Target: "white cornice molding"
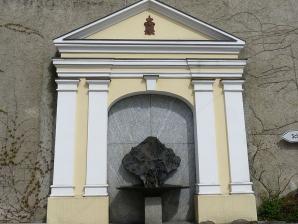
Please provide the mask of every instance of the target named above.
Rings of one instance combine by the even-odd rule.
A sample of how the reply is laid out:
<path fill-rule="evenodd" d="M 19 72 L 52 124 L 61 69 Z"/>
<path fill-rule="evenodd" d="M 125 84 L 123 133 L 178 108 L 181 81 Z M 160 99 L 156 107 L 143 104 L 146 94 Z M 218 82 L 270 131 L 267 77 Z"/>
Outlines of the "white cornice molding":
<path fill-rule="evenodd" d="M 55 39 L 54 42 L 55 43 L 63 42 L 65 38 L 66 39 L 80 39 L 99 31 L 103 30 L 129 17 L 137 14 L 140 13 L 148 8 L 148 3 L 142 1 L 135 4 L 129 6 L 123 9 L 113 13 L 100 19 L 93 22 L 70 32 Z"/>
<path fill-rule="evenodd" d="M 227 42 L 209 42 L 198 41 L 195 43 L 187 43 L 181 42 L 179 45 L 179 42 L 174 43 L 171 41 L 165 41 L 162 43 L 147 41 L 147 43 L 138 43 L 138 41 L 132 41 L 122 44 L 121 41 L 115 41 L 111 43 L 105 43 L 101 41 L 90 43 L 90 41 L 82 41 L 78 42 L 71 42 L 55 43 L 55 45 L 58 49 L 60 53 L 152 53 L 165 54 L 169 53 L 190 54 L 198 53 L 211 54 L 238 54 L 244 46 L 238 44 Z"/>
<path fill-rule="evenodd" d="M 207 78 L 238 79 L 242 78 L 243 71 L 246 61 L 244 60 L 202 60 L 196 59 L 161 59 L 159 60 L 155 59 L 151 60 L 129 59 L 125 60 L 121 59 L 53 59 L 53 63 L 57 69 L 58 77 L 63 78 L 78 78 L 82 77 L 89 78 L 141 78 L 147 75 L 159 75 L 160 78 Z M 213 72 L 199 71 L 196 69 L 200 68 L 218 68 L 218 71 Z M 83 71 L 86 67 L 98 70 L 102 68 L 110 70 L 101 72 L 87 70 Z M 156 74 L 151 72 L 142 72 L 142 69 L 148 69 L 160 69 Z M 185 69 L 185 72 L 181 71 L 175 73 L 175 72 L 167 70 L 169 68 Z M 236 69 L 235 72 L 227 72 L 221 69 L 224 68 L 222 67 Z M 135 69 L 135 71 L 121 71 L 121 68 L 126 68 Z M 112 69 L 117 67 L 117 71 Z"/>
<path fill-rule="evenodd" d="M 157 60 L 157 59 L 146 59 L 142 60 L 140 59 L 128 59 L 124 60 L 122 59 L 82 59 L 58 58 L 53 60 L 53 64 L 57 66 L 62 65 L 98 65 L 121 66 L 239 66 L 244 67 L 246 64 L 246 60 L 241 60 L 227 59 L 229 60 L 221 59 L 216 60 L 210 59 L 211 60 L 201 59 L 161 59 Z"/>
<path fill-rule="evenodd" d="M 194 78 L 205 78 L 210 79 L 214 78 L 229 79 L 237 79 L 242 78 L 242 73 L 223 73 L 225 72 L 221 73 L 220 72 L 216 73 L 192 73 L 191 77 Z"/>
<path fill-rule="evenodd" d="M 68 33 L 55 39 L 54 42 L 60 53 L 143 53 L 200 53 L 223 54 L 238 54 L 240 50 L 244 47 L 245 43 L 244 41 L 230 34 L 193 17 L 165 4 L 155 0 L 143 0 L 110 15 Z M 105 29 L 128 18 L 149 9 L 151 9 L 198 32 L 205 34 L 214 39 L 205 41 L 199 40 L 123 40 L 119 39 L 111 40 L 96 40 L 86 39 L 88 36 Z"/>
<path fill-rule="evenodd" d="M 138 14 L 146 10 L 151 9 L 159 13 L 172 19 L 177 22 L 181 23 L 199 32 L 201 32 L 209 36 L 214 38 L 215 40 L 228 41 L 241 45 L 245 45 L 245 42 L 238 38 L 220 29 L 210 25 L 198 19 L 184 13 L 170 6 L 158 1 L 154 0 L 143 0 L 125 8 L 105 17 L 84 26 L 55 39 L 54 42 L 56 44 L 63 43 L 75 39 L 83 39 L 88 36 L 105 29 L 130 17 Z"/>
<path fill-rule="evenodd" d="M 231 41 L 227 41 L 201 40 L 141 40 L 135 39 L 131 40 L 131 39 L 124 40 L 110 39 L 112 40 L 91 39 L 79 39 L 75 40 L 69 39 L 71 40 L 66 40 L 62 42 L 54 42 L 55 45 L 64 43 L 65 44 L 87 44 L 85 43 L 92 44 L 113 45 L 117 44 L 120 45 L 126 45 L 135 44 L 133 43 L 140 45 L 178 45 L 182 46 L 187 45 L 205 45 L 203 46 L 218 45 L 226 46 L 228 45 L 243 46 L 243 44 L 240 44 L 236 42 Z"/>
<path fill-rule="evenodd" d="M 148 75 L 152 75 L 152 72 L 145 73 L 143 72 L 130 72 L 124 73 L 116 72 L 104 73 L 96 72 L 92 73 L 88 72 L 82 73 L 84 72 L 77 72 L 72 71 L 68 72 L 58 72 L 58 77 L 63 78 L 107 78 L 105 77 L 112 78 L 141 78 L 144 76 Z M 159 78 L 205 78 L 210 79 L 214 78 L 229 79 L 237 79 L 242 78 L 242 73 L 218 73 L 220 72 L 214 73 L 193 73 L 189 72 L 185 73 L 175 73 L 171 72 L 165 73 L 159 72 L 155 74 L 159 76 Z"/>
<path fill-rule="evenodd" d="M 210 36 L 215 37 L 220 40 L 231 40 L 236 42 L 239 44 L 245 44 L 245 42 L 237 37 L 226 32 L 205 22 L 198 19 L 180 11 L 170 6 L 158 1 L 154 0 L 143 0 L 146 1 L 144 2 L 149 1 L 149 5 L 151 9 L 155 10 L 160 13 L 169 17 L 174 20 L 178 21 L 183 24 L 187 26 L 192 28 L 197 31 L 202 32 Z"/>
<path fill-rule="evenodd" d="M 246 60 L 211 60 L 202 60 L 188 59 L 186 60 L 189 66 L 240 66 L 244 67 L 246 64 Z"/>

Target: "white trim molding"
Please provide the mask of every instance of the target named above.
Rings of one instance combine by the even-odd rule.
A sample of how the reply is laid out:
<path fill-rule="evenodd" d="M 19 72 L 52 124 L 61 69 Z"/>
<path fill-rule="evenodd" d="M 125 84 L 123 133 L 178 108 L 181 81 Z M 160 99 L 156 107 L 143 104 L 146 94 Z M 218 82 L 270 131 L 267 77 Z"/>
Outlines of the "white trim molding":
<path fill-rule="evenodd" d="M 231 194 L 246 193 L 253 193 L 252 186 L 250 179 L 248 157 L 247 144 L 245 124 L 243 104 L 243 98 L 242 93 L 243 89 L 242 86 L 244 82 L 243 80 L 223 80 L 222 82 L 224 91 L 226 119 L 228 139 L 229 154 L 230 168 L 231 181 L 230 186 L 231 190 Z"/>
<path fill-rule="evenodd" d="M 156 90 L 157 82 L 157 81 L 159 77 L 158 75 L 144 75 L 143 77 L 146 82 L 146 85 L 147 91 L 154 91 Z"/>
<path fill-rule="evenodd" d="M 246 64 L 246 60 L 226 59 L 211 60 L 201 59 L 142 59 L 125 59 L 127 60 L 119 59 L 53 59 L 53 63 L 57 69 L 58 77 L 65 78 L 79 78 L 83 77 L 88 78 L 102 78 L 106 77 L 111 78 L 141 78 L 144 76 L 152 76 L 152 72 L 144 73 L 142 69 L 146 71 L 149 69 L 157 69 L 159 70 L 158 74 L 159 78 L 204 78 L 208 79 L 213 78 L 220 78 L 237 79 L 242 78 L 243 69 Z M 170 67 L 181 70 L 176 72 L 168 69 Z M 130 69 L 130 72 L 123 72 L 122 69 Z M 221 68 L 229 69 L 231 71 L 227 72 Z M 217 70 L 209 72 L 208 70 L 213 70 Z M 88 68 L 87 71 L 83 69 Z"/>
<path fill-rule="evenodd" d="M 52 63 L 58 67 L 61 65 L 79 65 L 98 66 L 102 65 L 109 66 L 184 66 L 222 66 L 237 67 L 239 66 L 244 67 L 246 64 L 246 60 L 232 59 L 174 59 L 95 59 L 67 58 L 54 58 Z"/>
<path fill-rule="evenodd" d="M 242 182 L 236 183 L 238 182 L 234 182 L 230 184 L 231 194 L 252 194 L 254 193 L 252 189 L 252 187 L 253 183 L 251 182 Z"/>
<path fill-rule="evenodd" d="M 86 184 L 84 188 L 84 196 L 104 196 L 108 195 L 107 172 L 107 140 L 108 118 L 108 89 L 110 80 L 87 80 L 89 87 L 88 131 L 87 161 L 87 165 Z"/>
<path fill-rule="evenodd" d="M 195 97 L 195 125 L 196 159 L 196 178 L 197 176 L 196 193 L 199 194 L 220 194 L 220 188 L 218 174 L 218 163 L 216 147 L 215 115 L 214 109 L 213 90 L 213 86 L 214 80 L 193 80 L 192 82 L 194 87 Z"/>
<path fill-rule="evenodd" d="M 215 40 L 225 42 L 229 42 L 232 44 L 244 45 L 246 43 L 244 41 L 226 32 L 198 19 L 184 13 L 164 3 L 154 0 L 143 0 L 125 8 L 93 22 L 59 37 L 54 40 L 54 43 L 62 43 L 68 41 L 74 40 L 83 39 L 95 33 L 105 29 L 126 19 L 133 16 L 150 9 L 155 11 L 161 14 L 198 32 L 204 33 L 206 35 L 213 38 Z"/>
<path fill-rule="evenodd" d="M 65 43 L 58 43 L 54 45 L 58 48 L 60 53 L 125 53 L 130 53 L 135 54 L 139 53 L 154 54 L 170 54 L 168 53 L 177 54 L 238 54 L 243 47 L 242 45 L 232 45 L 229 41 L 228 43 L 224 42 L 220 44 L 216 42 L 211 44 L 207 45 L 209 43 L 202 43 L 199 41 L 192 43 L 185 43 L 179 44 L 179 42 L 171 43 L 170 41 L 166 41 L 161 44 L 148 40 L 146 43 L 142 44 L 137 41 L 132 41 L 125 44 L 119 43 L 119 41 L 114 41 L 114 43 L 108 44 L 103 41 L 98 41 L 95 43 L 89 43 L 92 41 L 69 41 Z"/>
<path fill-rule="evenodd" d="M 86 53 L 90 52 L 129 53 L 212 53 L 216 54 L 220 53 L 231 54 L 238 54 L 245 44 L 244 41 L 222 30 L 208 24 L 198 19 L 184 13 L 170 6 L 155 0 L 142 0 L 123 9 L 75 30 L 55 39 L 54 42 L 60 53 L 75 52 L 82 52 Z M 210 41 L 192 40 L 166 40 L 162 41 L 148 40 L 123 40 L 119 39 L 111 40 L 91 40 L 85 38 L 95 33 L 99 32 L 120 22 L 128 18 L 150 9 L 165 16 L 198 32 L 207 35 L 211 39 Z"/>
<path fill-rule="evenodd" d="M 75 132 L 76 128 L 75 123 L 76 117 L 77 91 L 79 80 L 56 80 L 58 87 L 57 89 L 58 93 L 57 107 L 56 130 L 55 146 L 54 165 L 53 184 L 51 187 L 51 196 L 74 196 L 74 185 L 73 181 L 74 175 L 75 142 Z"/>
<path fill-rule="evenodd" d="M 51 195 L 49 196 L 54 197 L 59 197 L 74 196 L 74 186 L 70 186 L 64 185 L 66 186 L 58 185 L 52 185 L 51 188 Z"/>

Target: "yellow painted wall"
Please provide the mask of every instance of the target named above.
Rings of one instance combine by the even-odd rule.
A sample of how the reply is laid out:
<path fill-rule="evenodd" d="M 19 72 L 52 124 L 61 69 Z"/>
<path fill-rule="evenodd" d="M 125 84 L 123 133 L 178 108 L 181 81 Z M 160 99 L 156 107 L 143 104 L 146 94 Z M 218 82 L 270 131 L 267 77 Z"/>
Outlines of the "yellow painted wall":
<path fill-rule="evenodd" d="M 226 127 L 225 113 L 224 96 L 224 95 L 221 83 L 220 84 L 220 79 L 217 79 L 214 84 L 214 103 L 215 115 L 216 137 L 217 152 L 218 160 L 218 169 L 219 179 L 221 187 L 221 192 L 224 194 L 229 194 L 230 188 L 229 186 L 230 182 L 229 161 L 228 146 Z"/>
<path fill-rule="evenodd" d="M 257 219 L 256 205 L 255 196 L 251 194 L 236 194 L 232 195 L 195 195 L 195 206 L 197 218 L 196 217 L 197 223 L 208 221 L 212 221 L 217 224 L 226 223 L 230 223 L 235 220 L 240 219 L 245 219 L 249 221 L 256 221 Z"/>
<path fill-rule="evenodd" d="M 192 84 L 191 83 L 191 79 L 158 79 L 157 83 L 157 87 L 156 91 L 150 92 L 151 93 L 169 95 L 179 98 L 187 103 L 192 106 L 194 104 Z M 146 83 L 143 78 L 135 79 L 122 79 L 112 79 L 109 88 L 109 105 L 112 105 L 119 100 L 128 96 L 140 94 L 146 94 Z"/>
<path fill-rule="evenodd" d="M 138 78 L 140 79 L 112 79 L 109 88 L 109 100 L 108 98 L 109 105 L 111 105 L 121 98 L 133 94 L 144 92 L 146 91 L 146 83 L 144 79 Z"/>
<path fill-rule="evenodd" d="M 109 197 L 87 197 L 83 198 L 69 197 L 49 197 L 48 199 L 47 220 L 47 224 L 109 224 Z"/>
<path fill-rule="evenodd" d="M 103 30 L 93 34 L 87 37 L 86 39 L 161 39 L 190 40 L 210 40 L 210 37 L 202 33 L 200 33 L 182 24 L 177 22 L 154 11 L 148 10 L 131 17 L 114 25 Z M 145 29 L 144 24 L 149 15 L 154 19 L 155 27 L 155 35 L 145 35 L 144 33 Z"/>
<path fill-rule="evenodd" d="M 75 189 L 74 189 L 76 197 L 81 197 L 84 192 L 84 188 L 86 177 L 86 171 L 87 163 L 86 165 L 87 157 L 87 142 L 88 120 L 88 85 L 85 79 L 81 79 L 78 88 L 77 98 L 76 131 L 76 142 L 75 165 L 75 175 L 74 177 Z"/>
<path fill-rule="evenodd" d="M 172 94 L 178 98 L 179 98 L 186 102 L 193 107 L 194 105 L 194 98 L 193 87 L 191 81 L 191 79 L 158 79 L 157 82 L 157 91 L 164 92 L 170 94 Z"/>

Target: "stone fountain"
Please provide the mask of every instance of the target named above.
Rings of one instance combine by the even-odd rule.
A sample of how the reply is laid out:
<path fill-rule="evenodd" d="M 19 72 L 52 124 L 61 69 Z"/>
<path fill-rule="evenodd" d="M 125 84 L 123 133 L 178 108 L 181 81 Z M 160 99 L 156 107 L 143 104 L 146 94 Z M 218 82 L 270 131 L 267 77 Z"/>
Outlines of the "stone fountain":
<path fill-rule="evenodd" d="M 144 197 L 145 211 L 145 224 L 162 224 L 162 201 L 161 197 L 164 192 L 175 190 L 179 190 L 184 188 L 188 188 L 190 186 L 172 185 L 165 184 L 165 180 L 180 166 L 181 158 L 175 155 L 174 151 L 163 144 L 155 137 L 148 137 L 137 146 L 132 148 L 130 152 L 124 156 L 122 163 L 123 167 L 129 172 L 137 176 L 141 181 L 140 185 L 122 186 L 118 187 L 119 190 L 134 191 L 142 192 Z"/>

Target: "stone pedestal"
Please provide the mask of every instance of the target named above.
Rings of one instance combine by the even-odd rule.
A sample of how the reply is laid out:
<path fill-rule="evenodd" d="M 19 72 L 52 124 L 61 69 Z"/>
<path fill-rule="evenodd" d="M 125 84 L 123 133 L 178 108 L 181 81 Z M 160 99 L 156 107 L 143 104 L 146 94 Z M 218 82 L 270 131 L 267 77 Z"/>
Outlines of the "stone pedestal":
<path fill-rule="evenodd" d="M 162 224 L 162 202 L 161 197 L 146 197 L 145 200 L 145 224 Z"/>

